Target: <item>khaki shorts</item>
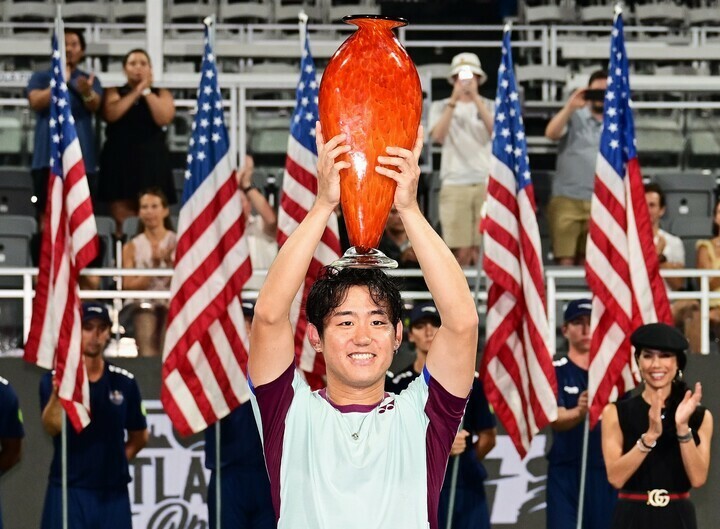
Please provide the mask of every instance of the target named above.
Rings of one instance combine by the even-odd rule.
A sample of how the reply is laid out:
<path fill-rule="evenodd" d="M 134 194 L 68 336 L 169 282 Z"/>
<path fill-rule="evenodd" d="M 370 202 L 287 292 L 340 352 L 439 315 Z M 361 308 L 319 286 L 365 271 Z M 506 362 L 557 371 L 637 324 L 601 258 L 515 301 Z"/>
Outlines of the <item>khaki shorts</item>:
<path fill-rule="evenodd" d="M 554 256 L 556 259 L 565 258 L 584 257 L 587 237 L 591 203 L 590 201 L 569 198 L 560 196 L 551 197 L 548 206 L 548 218 Z"/>
<path fill-rule="evenodd" d="M 473 185 L 443 185 L 440 190 L 439 205 L 439 215 L 442 229 L 443 239 L 449 248 L 465 248 L 479 246 L 480 242 L 479 225 L 482 207 L 486 196 L 486 184 L 475 184 Z"/>

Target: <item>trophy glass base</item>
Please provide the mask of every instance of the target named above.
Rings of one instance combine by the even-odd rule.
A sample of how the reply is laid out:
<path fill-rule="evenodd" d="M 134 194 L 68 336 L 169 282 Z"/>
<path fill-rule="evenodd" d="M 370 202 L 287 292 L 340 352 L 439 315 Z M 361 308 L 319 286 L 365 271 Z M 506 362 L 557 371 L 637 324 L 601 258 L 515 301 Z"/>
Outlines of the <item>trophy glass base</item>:
<path fill-rule="evenodd" d="M 338 268 L 377 268 L 394 269 L 398 267 L 398 263 L 394 260 L 388 257 L 379 250 L 372 248 L 366 253 L 358 253 L 355 247 L 350 247 L 341 258 L 333 262 L 331 265 Z"/>

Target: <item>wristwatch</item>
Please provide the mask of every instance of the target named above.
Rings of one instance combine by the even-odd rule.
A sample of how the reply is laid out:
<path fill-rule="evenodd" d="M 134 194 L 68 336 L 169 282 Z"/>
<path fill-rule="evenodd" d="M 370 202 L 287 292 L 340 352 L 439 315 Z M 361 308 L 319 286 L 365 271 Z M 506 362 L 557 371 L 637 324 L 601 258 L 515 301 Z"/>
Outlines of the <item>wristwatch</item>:
<path fill-rule="evenodd" d="M 91 101 L 95 98 L 96 94 L 94 91 L 91 91 L 88 95 L 84 95 L 82 96 L 83 102 L 87 103 Z"/>
<path fill-rule="evenodd" d="M 143 95 L 141 96 L 146 96 L 152 93 L 152 89 L 149 87 L 147 87 L 143 89 L 141 93 Z"/>

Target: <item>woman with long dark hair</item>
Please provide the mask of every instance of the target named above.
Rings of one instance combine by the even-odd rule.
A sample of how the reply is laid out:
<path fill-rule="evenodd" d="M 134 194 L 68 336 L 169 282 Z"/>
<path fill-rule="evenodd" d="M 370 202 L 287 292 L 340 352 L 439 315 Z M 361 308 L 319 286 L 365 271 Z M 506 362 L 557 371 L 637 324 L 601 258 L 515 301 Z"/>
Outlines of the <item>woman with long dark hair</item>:
<path fill-rule="evenodd" d="M 708 474 L 713 421 L 711 413 L 701 405 L 702 391 L 700 383 L 696 383 L 692 392 L 683 381 L 682 370 L 686 365 L 688 342 L 676 328 L 660 323 L 641 326 L 631 336 L 631 342 L 635 349 L 635 357 L 644 386 L 640 395 L 605 407 L 602 418 L 602 446 L 609 482 L 620 490 L 612 524 L 612 529 L 697 529 L 694 507 L 689 498 L 690 489 L 704 485 Z"/>
<path fill-rule="evenodd" d="M 160 188 L 151 188 L 142 192 L 139 197 L 139 215 L 138 234 L 123 246 L 122 261 L 123 268 L 173 268 L 177 240 L 169 216 L 168 200 Z M 158 356 L 162 354 L 167 313 L 167 302 L 158 299 L 134 302 L 126 306 L 121 313 L 123 320 L 132 322 L 138 351 L 141 356 Z M 171 277 L 141 276 L 126 276 L 123 281 L 123 289 L 134 290 L 167 291 L 170 287 Z"/>

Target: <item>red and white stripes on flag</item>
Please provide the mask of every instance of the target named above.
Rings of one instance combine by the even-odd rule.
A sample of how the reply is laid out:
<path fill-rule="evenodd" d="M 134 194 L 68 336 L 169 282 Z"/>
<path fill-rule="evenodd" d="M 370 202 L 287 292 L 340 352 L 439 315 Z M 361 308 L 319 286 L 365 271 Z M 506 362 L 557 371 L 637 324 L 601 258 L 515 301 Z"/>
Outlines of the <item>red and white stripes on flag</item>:
<path fill-rule="evenodd" d="M 555 373 L 549 348 L 549 331 L 545 305 L 543 270 L 533 187 L 530 177 L 524 129 L 513 70 L 509 28 L 505 29 L 502 60 L 499 68 L 490 174 L 488 184 L 486 216 L 482 222 L 484 255 L 483 266 L 488 278 L 488 295 L 486 325 L 486 343 L 482 360 L 481 375 L 488 399 L 522 458 L 527 452 L 534 434 L 557 417 Z"/>
<path fill-rule="evenodd" d="M 296 91 L 296 107 L 292 118 L 278 219 L 278 245 L 282 245 L 302 221 L 314 203 L 317 191 L 317 151 L 315 141 L 315 125 L 318 119 L 318 86 L 314 64 L 310 51 L 308 39 L 306 37 L 301 64 L 301 74 Z M 313 388 L 321 385 L 320 377 L 325 374 L 324 360 L 310 345 L 306 338 L 307 320 L 304 307 L 310 289 L 322 267 L 338 259 L 340 255 L 340 247 L 337 217 L 333 214 L 324 232 L 320 243 L 311 262 L 303 285 L 299 291 L 291 308 L 290 318 L 294 329 L 296 362 L 305 375 Z"/>
<path fill-rule="evenodd" d="M 97 232 L 81 149 L 70 110 L 70 102 L 56 33 L 53 37 L 53 51 L 51 65 L 51 95 L 49 129 L 51 152 L 48 192 L 41 245 L 39 272 L 30 330 L 25 348 L 24 360 L 48 369 L 54 368 L 59 398 L 75 430 L 79 432 L 90 422 L 90 407 L 89 386 L 82 354 L 81 313 L 78 284 L 78 273 L 97 256 L 99 246 Z"/>
<path fill-rule="evenodd" d="M 217 81 L 217 72 L 206 28 L 205 45 L 196 116 L 190 141 L 183 202 L 179 217 L 178 240 L 163 356 L 161 399 L 166 412 L 179 432 L 186 435 L 200 431 L 228 414 L 236 407 L 250 398 L 246 375 L 248 345 L 240 296 L 243 286 L 252 273 L 247 240 L 244 234 L 245 223 L 235 174 L 228 150 L 229 142 L 223 118 L 223 105 Z"/>
<path fill-rule="evenodd" d="M 593 293 L 589 377 L 590 423 L 593 428 L 616 389 L 620 395 L 636 386 L 632 370 L 633 361 L 629 336 L 640 325 L 659 321 L 672 324 L 672 319 L 666 289 L 661 277 L 635 144 L 633 116 L 629 106 L 630 94 L 628 63 L 624 42 L 622 14 L 617 14 L 612 31 L 609 75 L 604 107 L 604 123 L 596 169 L 596 175 L 586 253 L 586 272 L 588 284 Z"/>

